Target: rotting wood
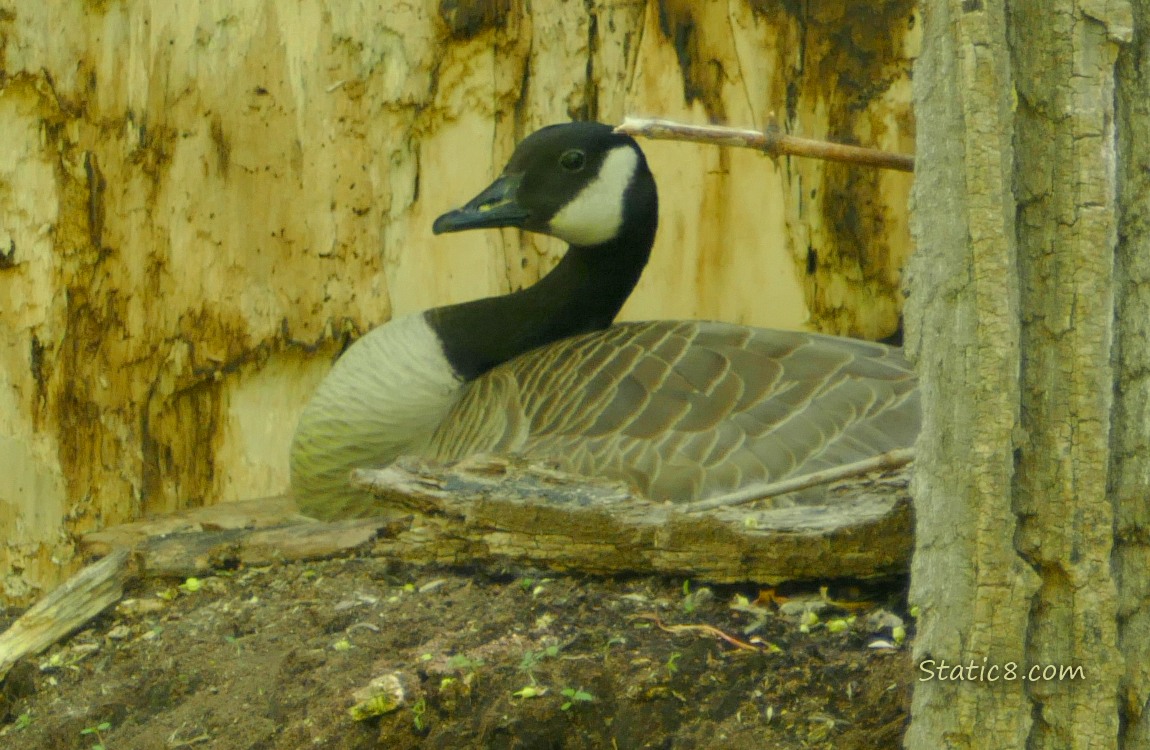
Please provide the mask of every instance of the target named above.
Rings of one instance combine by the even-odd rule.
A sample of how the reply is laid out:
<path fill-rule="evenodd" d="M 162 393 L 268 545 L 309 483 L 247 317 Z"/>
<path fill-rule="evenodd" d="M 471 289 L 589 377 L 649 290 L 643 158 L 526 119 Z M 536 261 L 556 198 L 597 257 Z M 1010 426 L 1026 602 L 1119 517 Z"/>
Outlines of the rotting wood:
<path fill-rule="evenodd" d="M 141 578 L 182 577 L 202 574 L 217 569 L 329 558 L 362 548 L 380 534 L 394 534 L 410 526 L 410 518 L 391 515 L 321 523 L 299 514 L 290 495 L 211 506 L 153 520 L 126 524 L 91 533 L 81 539 L 81 549 L 88 555 L 106 554 L 118 549 L 131 549 L 136 555 L 136 575 Z"/>
<path fill-rule="evenodd" d="M 793 136 L 781 132 L 773 124 L 763 131 L 712 125 L 692 125 L 665 120 L 627 117 L 614 132 L 654 139 L 681 140 L 716 145 L 750 148 L 761 151 L 771 156 L 792 155 L 907 172 L 914 172 L 914 156 L 888 152 L 875 149 Z"/>
<path fill-rule="evenodd" d="M 364 548 L 379 535 L 393 535 L 410 524 L 410 518 L 390 517 L 373 517 L 324 523 L 313 522 L 259 529 L 240 528 L 200 533 L 186 533 L 147 540 L 137 551 L 141 577 L 181 577 L 199 575 L 213 570 L 264 566 L 276 563 L 324 559 Z"/>
<path fill-rule="evenodd" d="M 22 616 L 0 638 L 0 681 L 17 659 L 38 652 L 83 625 L 121 597 L 126 582 L 139 578 L 201 575 L 215 569 L 325 558 L 354 551 L 407 563 L 461 565 L 490 570 L 519 565 L 600 574 L 630 573 L 680 575 L 715 583 L 753 582 L 772 584 L 791 579 L 872 578 L 905 572 L 912 545 L 912 516 L 905 471 L 840 480 L 817 502 L 774 502 L 716 508 L 703 513 L 637 496 L 624 484 L 584 478 L 511 459 L 481 456 L 447 466 L 406 458 L 385 469 L 353 472 L 352 483 L 376 493 L 387 516 L 319 523 L 299 516 L 290 498 L 274 498 L 202 508 L 171 517 L 125 525 L 86 535 L 82 544 L 88 552 L 107 552 Z"/>
<path fill-rule="evenodd" d="M 18 618 L 15 623 L 0 635 L 0 682 L 15 663 L 25 656 L 37 654 L 86 623 L 122 597 L 124 586 L 131 576 L 129 568 L 130 554 L 125 550 L 117 550 L 95 563 L 84 568 Z"/>
<path fill-rule="evenodd" d="M 416 513 L 410 529 L 375 542 L 375 554 L 420 563 L 541 566 L 599 574 L 635 573 L 681 575 L 717 583 L 847 577 L 872 578 L 905 571 L 911 548 L 911 508 L 904 474 L 882 480 L 859 479 L 831 488 L 823 502 L 788 506 L 719 508 L 702 515 L 685 512 L 681 506 L 638 498 L 621 484 L 575 477 L 537 466 L 522 465 L 502 458 L 478 458 L 444 468 L 406 458 L 385 469 L 353 472 L 353 483 L 380 496 L 382 505 Z"/>
<path fill-rule="evenodd" d="M 82 569 L 16 620 L 0 637 L 0 683 L 17 660 L 38 653 L 82 626 L 121 598 L 129 581 L 149 577 L 186 577 L 218 569 L 327 558 L 361 548 L 381 534 L 393 534 L 408 525 L 409 519 L 395 517 L 345 520 L 331 523 L 317 523 L 298 515 L 289 497 L 214 506 L 154 521 L 129 524 L 88 535 L 82 543 L 87 550 L 108 550 L 105 557 Z M 274 522 L 289 524 L 265 528 L 249 528 L 253 524 Z"/>
<path fill-rule="evenodd" d="M 82 538 L 81 551 L 88 557 L 103 556 L 118 548 L 135 548 L 149 539 L 172 535 L 238 529 L 260 529 L 302 522 L 315 523 L 310 519 L 299 514 L 293 499 L 284 495 L 201 507 L 175 514 L 114 526 L 87 534 Z"/>

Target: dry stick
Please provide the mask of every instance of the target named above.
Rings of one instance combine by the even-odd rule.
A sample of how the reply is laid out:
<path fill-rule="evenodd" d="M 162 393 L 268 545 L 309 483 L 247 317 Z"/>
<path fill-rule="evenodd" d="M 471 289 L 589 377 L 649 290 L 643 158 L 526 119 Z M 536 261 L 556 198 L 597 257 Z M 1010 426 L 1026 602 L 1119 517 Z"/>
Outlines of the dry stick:
<path fill-rule="evenodd" d="M 693 632 L 703 632 L 721 639 L 740 649 L 758 652 L 764 649 L 731 636 L 720 629 L 711 625 L 703 624 L 665 625 L 657 614 L 635 614 L 632 619 L 645 619 L 653 621 L 658 628 L 668 633 Z"/>
<path fill-rule="evenodd" d="M 780 133 L 775 125 L 769 126 L 765 132 L 753 130 L 710 125 L 704 126 L 683 124 L 665 120 L 627 117 L 614 131 L 619 133 L 656 139 L 681 140 L 720 145 L 754 148 L 772 156 L 787 155 L 803 156 L 832 161 L 854 163 L 881 168 L 910 172 L 914 171 L 914 158 L 909 155 L 892 153 L 874 149 L 803 138 Z"/>
<path fill-rule="evenodd" d="M 731 507 L 855 476 L 863 475 L 874 471 L 898 468 L 914 460 L 914 448 L 902 448 L 849 464 L 782 480 L 768 484 L 749 487 L 742 490 L 717 497 L 685 504 L 679 508 L 686 513 L 696 513 L 726 507 Z"/>

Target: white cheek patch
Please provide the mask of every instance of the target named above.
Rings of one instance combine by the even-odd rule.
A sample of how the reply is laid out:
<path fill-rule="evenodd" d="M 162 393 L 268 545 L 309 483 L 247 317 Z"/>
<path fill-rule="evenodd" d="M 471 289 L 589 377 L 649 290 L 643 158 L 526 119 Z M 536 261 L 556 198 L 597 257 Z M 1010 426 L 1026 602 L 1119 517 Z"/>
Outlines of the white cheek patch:
<path fill-rule="evenodd" d="M 550 234 L 575 246 L 591 246 L 603 243 L 615 238 L 621 228 L 623 220 L 625 193 L 634 175 L 638 162 L 638 156 L 634 149 L 622 145 L 608 152 L 600 168 L 596 179 L 585 187 L 550 220 L 548 227 Z"/>

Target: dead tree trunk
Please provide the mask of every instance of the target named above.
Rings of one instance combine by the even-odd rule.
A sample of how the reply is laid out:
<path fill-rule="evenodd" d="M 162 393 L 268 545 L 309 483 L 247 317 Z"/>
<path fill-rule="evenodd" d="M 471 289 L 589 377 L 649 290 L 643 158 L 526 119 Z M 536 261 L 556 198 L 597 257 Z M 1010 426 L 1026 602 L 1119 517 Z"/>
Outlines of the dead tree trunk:
<path fill-rule="evenodd" d="M 1133 4 L 1134 38 L 1119 54 L 1117 90 L 1118 170 L 1118 240 L 1113 283 L 1115 310 L 1114 342 L 1112 355 L 1114 404 L 1111 421 L 1109 499 L 1115 510 L 1114 529 L 1115 533 L 1111 564 L 1118 590 L 1118 646 L 1125 660 L 1125 672 L 1119 690 L 1119 712 L 1125 748 L 1150 748 L 1150 440 L 1147 436 L 1150 423 L 1150 343 L 1146 334 L 1150 313 L 1150 3 L 1142 0 Z"/>
<path fill-rule="evenodd" d="M 1145 191 L 1143 173 L 1132 166 L 1147 159 L 1146 92 L 1139 65 L 1146 19 L 1133 23 L 1128 4 L 1024 1 L 1002 4 L 963 0 L 932 0 L 924 5 L 924 48 L 914 79 L 919 130 L 913 225 L 919 248 L 913 264 L 907 326 L 924 388 L 925 424 L 919 446 L 915 485 L 917 546 L 912 571 L 912 600 L 922 611 L 915 660 L 919 665 L 907 747 L 1145 747 L 1142 712 L 1146 701 L 1145 614 L 1147 470 L 1146 367 L 1146 252 L 1145 204 L 1126 200 L 1122 242 L 1118 242 L 1117 197 L 1131 189 Z M 937 671 L 943 662 L 976 669 Z"/>

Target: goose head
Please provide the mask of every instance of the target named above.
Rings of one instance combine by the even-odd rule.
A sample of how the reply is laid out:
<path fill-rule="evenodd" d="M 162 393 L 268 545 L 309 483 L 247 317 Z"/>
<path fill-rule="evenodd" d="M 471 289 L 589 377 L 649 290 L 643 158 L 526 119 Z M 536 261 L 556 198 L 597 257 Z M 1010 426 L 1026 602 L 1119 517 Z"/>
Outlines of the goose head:
<path fill-rule="evenodd" d="M 519 144 L 500 176 L 468 203 L 437 218 L 432 229 L 437 234 L 482 228 L 509 227 L 550 235 L 566 241 L 570 247 L 557 266 L 534 285 L 507 295 L 428 310 L 427 317 L 456 372 L 467 381 L 529 350 L 566 337 L 605 328 L 611 324 L 639 280 L 651 252 L 658 221 L 657 194 L 654 179 L 639 146 L 631 137 L 615 133 L 610 125 L 576 122 L 541 128 Z"/>
<path fill-rule="evenodd" d="M 598 123 L 575 122 L 546 127 L 535 132 L 519 144 L 499 178 L 464 206 L 439 216 L 432 227 L 435 234 L 482 228 L 513 227 L 556 237 L 575 247 L 597 247 L 623 241 L 647 254 L 657 223 L 657 194 L 653 178 L 639 145 L 629 136 L 616 134 L 610 126 Z"/>

